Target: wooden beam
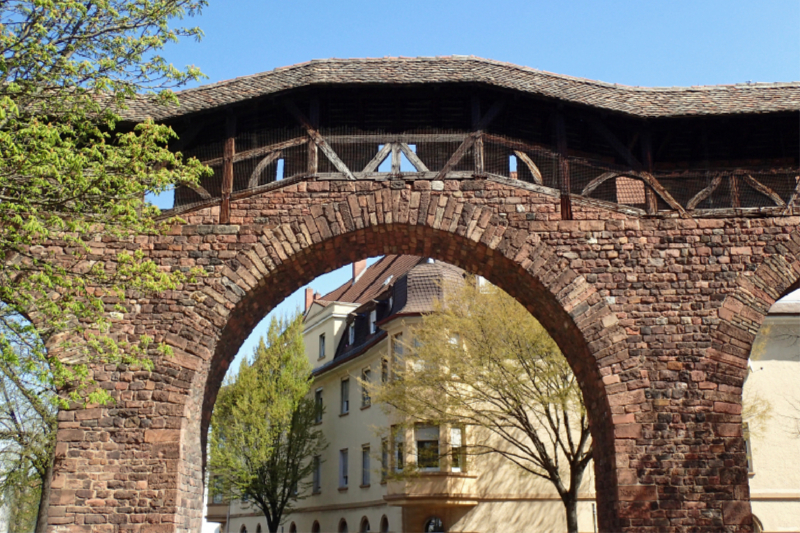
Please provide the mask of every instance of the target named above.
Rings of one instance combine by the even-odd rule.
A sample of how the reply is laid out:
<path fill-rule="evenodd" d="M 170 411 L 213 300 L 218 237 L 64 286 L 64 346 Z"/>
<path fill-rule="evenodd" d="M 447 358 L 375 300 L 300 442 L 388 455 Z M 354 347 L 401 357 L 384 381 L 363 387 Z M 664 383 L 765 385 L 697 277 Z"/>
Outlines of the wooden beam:
<path fill-rule="evenodd" d="M 543 185 L 543 180 L 542 175 L 536 164 L 532 160 L 527 154 L 518 150 L 513 151 L 517 157 L 525 164 L 531 173 L 533 177 L 535 183 L 539 185 Z"/>
<path fill-rule="evenodd" d="M 398 143 L 401 151 L 407 158 L 411 164 L 415 167 L 417 171 L 422 172 L 428 172 L 429 170 L 425 164 L 421 160 L 410 148 L 407 143 Z"/>
<path fill-rule="evenodd" d="M 653 175 L 647 172 L 640 172 L 635 174 L 635 176 L 644 181 L 673 209 L 683 218 L 689 217 L 686 211 L 657 180 Z"/>
<path fill-rule="evenodd" d="M 190 186 L 189 188 L 194 191 L 204 200 L 208 200 L 213 198 L 211 194 L 201 185 L 196 185 L 194 186 Z"/>
<path fill-rule="evenodd" d="M 699 192 L 693 197 L 692 197 L 687 204 L 686 209 L 690 211 L 695 209 L 697 205 L 709 197 L 718 187 L 722 181 L 722 175 L 718 174 L 712 181 L 710 185 Z"/>
<path fill-rule="evenodd" d="M 731 204 L 733 208 L 737 208 L 741 207 L 741 202 L 739 190 L 739 180 L 736 174 L 731 175 L 729 180 L 730 194 Z"/>
<path fill-rule="evenodd" d="M 460 161 L 469 149 L 474 145 L 475 141 L 481 134 L 474 132 L 468 136 L 451 156 L 439 172 L 436 179 L 443 179 Z"/>
<path fill-rule="evenodd" d="M 366 173 L 375 172 L 380 164 L 388 157 L 392 150 L 393 143 L 387 143 L 383 145 L 383 146 L 373 158 L 365 167 L 362 172 Z"/>
<path fill-rule="evenodd" d="M 605 172 L 592 180 L 585 186 L 581 193 L 581 196 L 587 196 L 603 183 L 608 180 L 616 177 L 621 175 L 616 172 Z"/>
<path fill-rule="evenodd" d="M 235 163 L 250 159 L 267 155 L 272 152 L 306 144 L 310 141 L 308 137 L 301 137 L 293 139 L 237 153 L 234 155 L 233 162 Z M 200 162 L 210 167 L 218 166 L 224 163 L 224 157 L 220 158 L 216 158 Z"/>
<path fill-rule="evenodd" d="M 560 200 L 561 206 L 560 212 L 562 220 L 573 220 L 570 195 L 571 191 L 570 173 L 569 162 L 567 158 L 568 146 L 567 147 L 566 127 L 563 115 L 560 111 L 556 111 L 555 122 L 556 150 L 558 154 L 560 190 L 561 194 Z"/>
<path fill-rule="evenodd" d="M 228 224 L 230 221 L 230 197 L 232 192 L 234 175 L 233 167 L 235 151 L 236 117 L 234 114 L 228 114 L 226 121 L 226 137 L 223 154 L 223 177 L 221 191 L 222 198 L 220 207 L 219 220 L 219 224 Z"/>
<path fill-rule="evenodd" d="M 330 135 L 325 138 L 330 142 L 336 144 L 349 144 L 372 143 L 383 144 L 397 142 L 412 144 L 418 143 L 455 142 L 463 142 L 468 135 L 467 133 L 441 134 L 421 134 L 411 133 L 405 134 L 381 133 L 379 134 Z"/>
<path fill-rule="evenodd" d="M 800 175 L 795 177 L 796 182 L 796 186 L 786 206 L 787 211 L 788 211 L 797 206 L 800 205 Z"/>
<path fill-rule="evenodd" d="M 607 128 L 604 123 L 595 117 L 589 117 L 588 122 L 625 160 L 632 169 L 638 171 L 644 170 L 642 163 L 634 157 L 630 150 Z"/>
<path fill-rule="evenodd" d="M 750 186 L 771 199 L 772 199 L 775 204 L 780 207 L 784 207 L 787 205 L 780 196 L 775 191 L 758 181 L 748 174 L 744 174 L 743 177 L 744 179 Z"/>
<path fill-rule="evenodd" d="M 474 166 L 476 174 L 482 174 L 485 172 L 484 147 L 484 143 L 483 136 L 481 133 L 476 139 L 474 145 L 473 153 L 474 157 Z"/>
<path fill-rule="evenodd" d="M 253 188 L 258 186 L 259 184 L 260 177 L 266 167 L 281 157 L 282 153 L 283 152 L 277 151 L 269 154 L 261 161 L 258 164 L 251 174 L 248 183 L 248 188 Z"/>
<path fill-rule="evenodd" d="M 401 165 L 401 161 L 400 154 L 401 152 L 399 147 L 396 143 L 392 143 L 391 154 L 391 173 L 396 174 L 400 173 Z"/>
<path fill-rule="evenodd" d="M 348 179 L 355 179 L 352 173 L 342 160 L 338 156 L 324 138 L 312 124 L 308 118 L 302 113 L 292 101 L 288 100 L 284 103 L 287 109 L 306 129 L 309 136 L 314 143 L 340 172 L 348 176 Z"/>
<path fill-rule="evenodd" d="M 654 165 L 652 147 L 652 137 L 649 128 L 645 127 L 641 139 L 641 153 L 644 170 L 652 175 L 654 171 Z M 658 211 L 658 200 L 655 191 L 651 188 L 645 186 L 645 201 L 647 214 L 655 215 Z"/>

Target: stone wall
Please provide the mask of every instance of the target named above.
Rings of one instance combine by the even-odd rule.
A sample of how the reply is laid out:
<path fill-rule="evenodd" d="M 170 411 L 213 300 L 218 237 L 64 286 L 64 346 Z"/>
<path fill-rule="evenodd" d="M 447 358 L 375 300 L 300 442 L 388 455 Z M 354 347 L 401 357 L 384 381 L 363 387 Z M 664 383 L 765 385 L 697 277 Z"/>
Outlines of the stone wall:
<path fill-rule="evenodd" d="M 561 347 L 579 379 L 589 409 L 594 440 L 599 520 L 602 531 L 751 531 L 745 454 L 741 431 L 741 392 L 750 346 L 769 306 L 800 278 L 799 217 L 716 219 L 634 218 L 608 206 L 573 199 L 573 220 L 561 221 L 557 192 L 511 180 L 474 178 L 442 181 L 302 181 L 231 203 L 231 225 L 217 225 L 218 207 L 191 213 L 166 236 L 136 238 L 135 243 L 93 242 L 98 259 L 109 258 L 116 248 L 139 246 L 164 268 L 204 267 L 208 276 L 153 300 L 131 296 L 116 331 L 129 335 L 147 334 L 174 347 L 174 357 L 157 359 L 152 373 L 121 366 L 95 369 L 95 380 L 117 398 L 116 405 L 61 412 L 49 532 L 198 532 L 202 513 L 202 450 L 215 397 L 230 362 L 253 326 L 284 298 L 322 273 L 366 257 L 395 252 L 434 257 L 486 277 L 519 300 L 540 320 Z"/>

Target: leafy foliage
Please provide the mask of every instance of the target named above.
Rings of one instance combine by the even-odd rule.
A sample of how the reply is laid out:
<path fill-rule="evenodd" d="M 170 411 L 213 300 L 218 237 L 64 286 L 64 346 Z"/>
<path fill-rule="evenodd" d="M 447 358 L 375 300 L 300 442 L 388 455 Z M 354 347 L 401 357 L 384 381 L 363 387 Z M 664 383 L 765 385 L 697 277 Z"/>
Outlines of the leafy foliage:
<path fill-rule="evenodd" d="M 6 494 L 29 495 L 40 491 L 51 467 L 56 408 L 70 404 L 105 403 L 111 400 L 109 393 L 92 387 L 92 364 L 124 362 L 149 369 L 151 353 L 168 353 L 166 346 L 153 346 L 150 339 L 114 330 L 113 323 L 129 310 L 125 300 L 132 295 L 148 295 L 173 288 L 191 279 L 198 272 L 164 271 L 144 256 L 133 237 L 166 231 L 167 223 L 158 221 L 159 210 L 145 201 L 146 194 L 164 192 L 178 184 L 195 182 L 208 169 L 168 150 L 167 144 L 175 135 L 169 127 L 148 121 L 134 126 L 120 119 L 130 103 L 146 99 L 166 103 L 176 101 L 170 90 L 202 75 L 195 67 L 176 69 L 159 54 L 164 45 L 184 37 L 200 38 L 200 29 L 174 26 L 175 21 L 198 14 L 207 0 L 8 0 L 0 3 L 0 384 L 5 406 L 0 412 L 0 487 Z M 121 244 L 106 253 L 111 240 Z M 42 515 L 36 528 L 44 528 Z"/>
<path fill-rule="evenodd" d="M 220 391 L 214 410 L 212 421 L 210 455 L 211 484 L 214 490 L 235 498 L 252 500 L 265 516 L 270 532 L 277 531 L 283 516 L 289 513 L 295 501 L 304 497 L 310 484 L 308 479 L 313 469 L 312 459 L 326 447 L 321 432 L 315 428 L 318 407 L 305 395 L 309 392 L 311 368 L 306 357 L 302 334 L 302 316 L 298 315 L 290 320 L 272 318 L 269 326 L 266 343 L 262 338 L 255 351 L 253 361 L 243 361 L 237 375 L 226 383 Z"/>
<path fill-rule="evenodd" d="M 586 412 L 578 384 L 566 360 L 552 339 L 538 322 L 515 300 L 494 286 L 479 286 L 471 282 L 451 291 L 446 301 L 437 303 L 434 312 L 424 316 L 420 324 L 410 327 L 413 341 L 405 343 L 403 361 L 395 363 L 397 379 L 375 388 L 373 394 L 379 402 L 405 415 L 407 423 L 425 423 L 466 427 L 468 432 L 482 437 L 466 444 L 467 455 L 493 454 L 503 457 L 527 473 L 547 480 L 554 486 L 566 506 L 569 531 L 577 531 L 576 501 L 582 476 L 592 456 L 591 440 Z"/>
<path fill-rule="evenodd" d="M 144 90 L 165 102 L 175 98 L 168 89 L 201 76 L 196 67 L 178 70 L 157 53 L 166 43 L 202 35 L 197 28 L 170 27 L 170 21 L 199 13 L 206 0 L 104 0 L 96 3 L 71 0 L 9 0 L 0 6 L 0 283 L 1 315 L 8 318 L 27 317 L 36 324 L 39 335 L 48 342 L 60 341 L 61 358 L 49 357 L 41 342 L 31 356 L 37 369 L 50 369 L 37 375 L 45 386 L 60 389 L 73 385 L 71 401 L 108 402 L 105 391 L 95 391 L 84 399 L 80 393 L 91 380 L 87 364 L 92 361 L 125 362 L 148 366 L 149 339 L 127 339 L 106 334 L 111 330 L 111 312 L 125 312 L 124 297 L 132 291 L 150 294 L 175 287 L 187 279 L 186 273 L 161 271 L 134 246 L 124 246 L 106 262 L 101 257 L 107 237 L 123 240 L 165 230 L 164 224 L 156 221 L 159 210 L 143 200 L 147 193 L 160 193 L 179 183 L 193 182 L 206 171 L 197 161 L 186 161 L 166 148 L 174 134 L 169 127 L 148 122 L 131 127 L 121 123 L 120 114 Z M 2 356 L 11 366 L 15 364 L 13 350 L 4 349 Z M 53 259 L 59 253 L 70 257 L 66 262 Z M 1 334 L 16 335 L 12 327 Z"/>

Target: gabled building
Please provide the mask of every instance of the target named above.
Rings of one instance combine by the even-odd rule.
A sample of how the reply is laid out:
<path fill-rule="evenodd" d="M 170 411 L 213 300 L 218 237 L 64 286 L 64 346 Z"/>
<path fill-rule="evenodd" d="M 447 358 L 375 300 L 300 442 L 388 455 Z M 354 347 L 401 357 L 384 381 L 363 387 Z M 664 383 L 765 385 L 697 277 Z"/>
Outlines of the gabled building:
<path fill-rule="evenodd" d="M 373 403 L 363 383 L 392 379 L 392 365 L 401 358 L 412 325 L 439 300 L 446 299 L 447 292 L 465 280 L 465 272 L 451 265 L 415 256 L 386 255 L 368 268 L 365 262 L 354 263 L 351 280 L 323 296 L 306 289 L 305 332 L 306 354 L 314 369 L 314 383 L 311 394 L 325 407 L 319 422 L 329 444 L 323 455 L 314 459 L 313 491 L 286 519 L 283 532 L 421 532 L 426 531 L 495 532 L 500 524 L 510 525 L 509 531 L 565 532 L 566 528 L 562 502 L 548 483 L 525 474 L 499 457 L 475 457 L 468 460 L 456 451 L 472 438 L 469 429 L 417 424 L 397 432 L 391 429 L 400 421 Z M 227 533 L 255 533 L 265 522 L 255 508 L 235 502 L 231 506 Z M 594 532 L 594 481 L 591 466 L 585 476 L 579 507 L 581 532 Z M 415 463 L 419 474 L 408 480 L 398 480 L 391 472 Z"/>

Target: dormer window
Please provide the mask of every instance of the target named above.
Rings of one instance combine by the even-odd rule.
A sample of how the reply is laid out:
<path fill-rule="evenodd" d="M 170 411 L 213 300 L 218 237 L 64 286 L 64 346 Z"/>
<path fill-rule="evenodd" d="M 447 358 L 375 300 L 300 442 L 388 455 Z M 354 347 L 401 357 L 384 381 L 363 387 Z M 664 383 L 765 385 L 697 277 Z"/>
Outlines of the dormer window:
<path fill-rule="evenodd" d="M 376 309 L 374 309 L 370 311 L 369 318 L 369 330 L 370 334 L 374 334 L 376 332 L 377 328 L 376 321 L 377 323 L 377 313 Z"/>
<path fill-rule="evenodd" d="M 355 341 L 355 321 L 351 322 L 348 328 L 348 345 L 353 345 Z"/>

